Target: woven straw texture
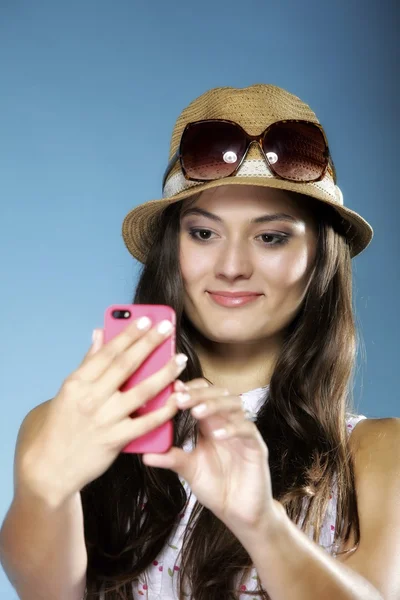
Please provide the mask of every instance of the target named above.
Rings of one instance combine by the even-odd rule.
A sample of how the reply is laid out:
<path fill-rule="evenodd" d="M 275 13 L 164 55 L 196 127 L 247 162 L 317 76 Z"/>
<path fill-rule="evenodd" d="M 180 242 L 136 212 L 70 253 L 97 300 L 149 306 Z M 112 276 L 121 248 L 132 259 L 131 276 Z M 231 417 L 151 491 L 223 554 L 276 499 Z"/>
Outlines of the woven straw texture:
<path fill-rule="evenodd" d="M 169 175 L 163 191 L 163 198 L 146 202 L 133 209 L 125 217 L 122 228 L 123 240 L 130 253 L 138 260 L 143 263 L 152 244 L 161 213 L 168 204 L 188 198 L 205 190 L 224 185 L 255 185 L 301 193 L 333 206 L 343 219 L 343 224 L 350 247 L 352 258 L 361 253 L 369 244 L 373 237 L 373 230 L 369 223 L 354 211 L 344 206 L 342 193 L 328 172 L 320 182 L 306 183 L 290 182 L 278 178 L 269 170 L 268 165 L 258 145 L 252 144 L 244 162 L 235 176 L 203 183 L 185 180 L 178 160 Z M 251 135 L 260 134 L 269 125 L 282 119 L 302 119 L 319 123 L 315 114 L 308 105 L 296 96 L 281 88 L 270 84 L 257 84 L 244 88 L 220 87 L 209 90 L 191 102 L 180 114 L 175 124 L 171 138 L 169 157 L 170 160 L 179 147 L 181 136 L 187 123 L 203 119 L 227 119 L 237 122 Z"/>

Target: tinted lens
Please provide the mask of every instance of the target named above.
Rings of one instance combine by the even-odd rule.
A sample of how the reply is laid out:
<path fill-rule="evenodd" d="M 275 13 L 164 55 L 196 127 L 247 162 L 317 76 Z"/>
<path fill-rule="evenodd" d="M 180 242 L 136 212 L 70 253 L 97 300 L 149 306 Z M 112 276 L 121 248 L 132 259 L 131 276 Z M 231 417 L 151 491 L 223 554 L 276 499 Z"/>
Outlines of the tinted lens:
<path fill-rule="evenodd" d="M 210 180 L 226 177 L 232 174 L 242 159 L 246 148 L 246 137 L 240 129 L 233 124 L 220 122 L 200 122 L 188 126 L 182 137 L 181 148 L 182 163 L 187 175 L 193 179 Z"/>
<path fill-rule="evenodd" d="M 327 164 L 326 147 L 324 137 L 320 129 L 312 124 L 291 122 L 274 124 L 268 131 L 264 137 L 263 146 L 264 151 L 272 167 L 276 174 L 286 179 L 303 182 L 316 180 L 322 175 Z"/>

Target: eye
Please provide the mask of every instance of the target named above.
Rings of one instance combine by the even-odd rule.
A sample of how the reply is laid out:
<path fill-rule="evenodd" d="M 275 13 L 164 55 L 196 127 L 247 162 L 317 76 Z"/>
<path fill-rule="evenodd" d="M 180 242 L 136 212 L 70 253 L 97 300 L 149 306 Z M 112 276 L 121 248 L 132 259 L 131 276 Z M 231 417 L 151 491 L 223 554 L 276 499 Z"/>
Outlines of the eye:
<path fill-rule="evenodd" d="M 205 229 L 201 229 L 191 228 L 190 230 L 189 228 L 189 233 L 190 237 L 191 237 L 197 241 L 201 241 L 200 242 L 204 241 L 208 241 L 209 237 L 208 239 L 204 239 L 203 237 L 197 237 L 198 232 L 199 233 L 204 233 L 209 234 L 213 233 L 209 230 Z"/>
<path fill-rule="evenodd" d="M 257 237 L 276 238 L 278 242 L 268 244 L 267 242 L 265 245 L 270 246 L 282 245 L 288 243 L 290 235 L 274 234 L 270 234 L 264 233 Z"/>
<path fill-rule="evenodd" d="M 264 233 L 256 237 L 261 238 L 275 238 L 277 241 L 274 243 L 263 242 L 263 245 L 268 246 L 275 246 L 282 245 L 288 243 L 290 236 L 287 234 L 277 234 Z M 210 238 L 198 237 L 198 234 L 206 234 L 206 236 L 213 234 L 213 231 L 203 228 L 189 228 L 188 232 L 191 238 L 201 243 L 205 243 L 209 241 Z"/>

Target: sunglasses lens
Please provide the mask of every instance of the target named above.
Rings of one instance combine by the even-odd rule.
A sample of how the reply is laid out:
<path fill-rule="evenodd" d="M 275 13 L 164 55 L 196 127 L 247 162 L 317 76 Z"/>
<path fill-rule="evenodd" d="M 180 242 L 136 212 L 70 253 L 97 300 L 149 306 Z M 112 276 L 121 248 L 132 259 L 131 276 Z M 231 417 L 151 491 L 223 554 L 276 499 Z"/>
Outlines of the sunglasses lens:
<path fill-rule="evenodd" d="M 327 164 L 327 150 L 323 134 L 319 128 L 311 124 L 291 122 L 283 122 L 272 125 L 264 137 L 263 148 L 272 168 L 278 176 L 289 180 L 306 182 L 316 180 L 322 175 Z"/>
<path fill-rule="evenodd" d="M 233 124 L 214 121 L 212 122 L 200 122 L 192 124 L 186 129 L 182 137 L 181 148 L 182 163 L 187 175 L 192 179 L 209 180 L 223 178 L 232 174 L 242 159 L 246 148 L 246 137 L 240 129 Z"/>

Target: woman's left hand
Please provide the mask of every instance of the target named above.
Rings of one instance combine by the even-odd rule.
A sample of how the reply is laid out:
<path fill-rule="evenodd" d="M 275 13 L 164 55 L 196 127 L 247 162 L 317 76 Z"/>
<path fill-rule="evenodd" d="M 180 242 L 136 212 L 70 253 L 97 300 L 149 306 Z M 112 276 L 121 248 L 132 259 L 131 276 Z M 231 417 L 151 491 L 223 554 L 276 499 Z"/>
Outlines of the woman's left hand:
<path fill-rule="evenodd" d="M 273 499 L 268 458 L 268 449 L 254 422 L 246 420 L 240 396 L 229 395 L 229 391 L 211 386 L 203 379 L 196 379 L 186 383 L 191 398 L 185 407 L 191 409 L 193 416 L 199 420 L 199 434 L 196 446 L 190 453 L 174 446 L 164 454 L 143 454 L 143 463 L 150 466 L 171 469 L 185 479 L 199 502 L 208 508 L 238 536 L 255 530 L 274 521 L 279 512 L 278 502 Z M 193 413 L 193 408 L 204 403 L 207 409 L 201 416 Z M 228 436 L 223 438 L 214 437 L 213 432 L 221 428 L 226 429 Z M 182 382 L 176 381 L 174 391 L 182 391 Z"/>

